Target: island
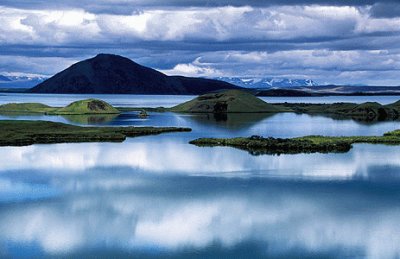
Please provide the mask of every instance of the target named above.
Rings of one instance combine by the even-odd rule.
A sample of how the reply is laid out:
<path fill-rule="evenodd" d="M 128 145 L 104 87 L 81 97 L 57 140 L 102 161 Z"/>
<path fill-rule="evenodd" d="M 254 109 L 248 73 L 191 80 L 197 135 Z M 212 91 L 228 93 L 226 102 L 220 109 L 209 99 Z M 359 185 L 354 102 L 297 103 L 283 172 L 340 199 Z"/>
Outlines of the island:
<path fill-rule="evenodd" d="M 23 114 L 33 114 L 56 115 L 85 115 L 108 114 L 118 114 L 121 112 L 111 105 L 104 101 L 96 99 L 87 99 L 74 102 L 70 104 L 65 107 L 53 107 L 49 106 L 39 103 L 12 103 L 0 105 L 0 114 L 8 113 Z"/>
<path fill-rule="evenodd" d="M 400 100 L 391 104 L 383 105 L 379 103 L 375 102 L 367 102 L 359 104 L 355 103 L 344 103 L 322 104 L 294 103 L 289 103 L 273 104 L 277 107 L 280 107 L 291 110 L 293 112 L 302 114 L 321 115 L 337 118 L 348 118 L 360 121 L 365 121 L 370 122 L 375 121 L 396 120 L 400 119 Z"/>
<path fill-rule="evenodd" d="M 155 111 L 168 111 L 184 113 L 212 113 L 216 114 L 221 113 L 274 113 L 291 112 L 301 114 L 320 115 L 338 118 L 351 119 L 369 122 L 375 121 L 394 120 L 400 119 L 400 101 L 391 104 L 383 105 L 376 102 L 367 102 L 359 104 L 355 103 L 311 104 L 313 103 L 268 103 L 255 96 L 250 92 L 239 90 L 228 90 L 220 92 L 206 94 L 195 98 L 189 101 L 170 108 L 166 108 L 148 109 Z"/>
<path fill-rule="evenodd" d="M 188 132 L 192 130 L 190 128 L 172 127 L 82 127 L 61 123 L 45 121 L 4 120 L 0 120 L 0 146 L 25 146 L 35 144 L 66 143 L 95 142 L 122 142 L 128 137 L 135 137 L 149 135 L 153 135 L 170 132 Z"/>
<path fill-rule="evenodd" d="M 277 106 L 267 103 L 249 92 L 238 90 L 228 90 L 219 92 L 201 95 L 191 100 L 168 109 L 168 111 L 190 113 L 273 113 L 290 111 L 290 109 L 281 106 Z"/>
<path fill-rule="evenodd" d="M 400 145 L 400 130 L 395 130 L 384 134 L 383 136 L 346 136 L 340 137 L 318 136 L 314 135 L 295 138 L 275 138 L 269 137 L 265 138 L 260 136 L 253 136 L 246 138 L 241 137 L 235 138 L 201 138 L 188 142 L 191 144 L 202 147 L 228 146 L 247 151 L 252 155 L 273 154 L 288 154 L 311 153 L 342 153 L 347 152 L 352 148 L 352 144 L 359 143 L 396 145 Z"/>

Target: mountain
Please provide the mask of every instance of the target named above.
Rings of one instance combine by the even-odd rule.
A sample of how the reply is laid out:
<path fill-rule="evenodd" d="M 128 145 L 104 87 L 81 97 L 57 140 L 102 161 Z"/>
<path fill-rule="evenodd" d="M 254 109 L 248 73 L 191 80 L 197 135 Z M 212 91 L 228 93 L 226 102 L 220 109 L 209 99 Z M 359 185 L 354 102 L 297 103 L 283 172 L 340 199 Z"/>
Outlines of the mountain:
<path fill-rule="evenodd" d="M 30 88 L 44 81 L 47 78 L 40 76 L 10 76 L 0 75 L 0 88 L 10 88 L 8 89 L 15 88 Z"/>
<path fill-rule="evenodd" d="M 138 64 L 127 58 L 121 56 L 109 54 L 100 54 L 92 58 L 79 62 L 64 70 L 34 87 L 29 91 L 35 93 L 72 93 L 81 94 L 85 93 L 104 94 L 202 94 L 207 92 L 225 89 L 238 89 L 238 87 L 226 82 L 210 79 L 185 77 L 181 76 L 168 76 L 158 71 Z"/>
<path fill-rule="evenodd" d="M 11 81 L 11 79 L 5 76 L 1 75 L 0 76 L 0 82 L 7 82 Z"/>
<path fill-rule="evenodd" d="M 238 86 L 246 88 L 275 88 L 273 87 L 282 88 L 295 87 L 299 87 L 308 86 L 306 87 L 318 86 L 318 84 L 313 81 L 309 79 L 298 79 L 276 78 L 265 78 L 235 77 L 217 77 L 215 79 L 227 82 L 232 84 Z"/>

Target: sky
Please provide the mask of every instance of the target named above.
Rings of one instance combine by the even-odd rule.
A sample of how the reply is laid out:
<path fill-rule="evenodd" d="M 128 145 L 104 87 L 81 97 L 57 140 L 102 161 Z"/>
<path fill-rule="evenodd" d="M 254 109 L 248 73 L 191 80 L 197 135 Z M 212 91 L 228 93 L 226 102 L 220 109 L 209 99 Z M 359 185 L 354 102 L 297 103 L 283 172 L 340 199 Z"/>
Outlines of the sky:
<path fill-rule="evenodd" d="M 400 85 L 400 0 L 272 0 L 266 1 L 216 0 L 212 1 L 188 0 L 69 0 L 0 0 L 0 74 L 12 75 L 29 74 L 50 76 L 81 60 L 92 57 L 99 53 L 109 53 L 123 55 L 139 63 L 159 70 L 170 75 L 181 75 L 205 77 L 232 76 L 292 78 L 311 79 L 320 84 L 345 84 Z"/>

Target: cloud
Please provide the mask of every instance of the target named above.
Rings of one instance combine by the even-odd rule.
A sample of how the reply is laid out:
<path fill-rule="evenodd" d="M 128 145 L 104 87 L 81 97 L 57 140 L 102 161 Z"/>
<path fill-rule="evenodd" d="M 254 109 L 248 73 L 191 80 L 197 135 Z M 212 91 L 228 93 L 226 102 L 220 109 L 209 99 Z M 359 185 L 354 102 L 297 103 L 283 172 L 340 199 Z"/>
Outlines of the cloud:
<path fill-rule="evenodd" d="M 74 63 L 79 61 L 79 59 L 70 58 L 50 57 L 30 57 L 18 56 L 0 55 L 0 73 L 15 73 L 17 72 L 25 74 L 51 75 L 63 70 Z"/>
<path fill-rule="evenodd" d="M 386 20 L 369 18 L 367 12 L 354 7 L 328 7 L 320 6 L 260 8 L 247 7 L 194 8 L 173 10 L 146 10 L 128 15 L 93 14 L 82 10 L 36 11 L 2 8 L 1 21 L 8 26 L 2 27 L 2 35 L 9 35 L 0 39 L 2 44 L 17 44 L 53 46 L 68 44 L 74 46 L 80 43 L 116 46 L 122 43 L 149 42 L 150 47 L 153 42 L 176 42 L 205 44 L 210 43 L 223 43 L 280 42 L 322 42 L 328 39 L 346 39 L 350 37 L 358 37 L 372 33 L 395 32 L 400 32 L 399 19 L 390 19 Z"/>
<path fill-rule="evenodd" d="M 98 7 L 130 5 L 127 1 L 101 2 L 90 5 L 84 1 L 78 8 L 78 1 L 72 1 L 69 6 L 59 5 L 40 9 L 40 4 L 27 6 L 21 2 L 0 7 L 0 22 L 5 25 L 0 28 L 0 72 L 25 72 L 51 75 L 79 60 L 91 57 L 100 52 L 120 54 L 133 59 L 137 62 L 169 73 L 198 76 L 223 75 L 249 76 L 253 75 L 272 76 L 299 75 L 324 82 L 339 83 L 365 83 L 397 85 L 398 72 L 398 50 L 397 43 L 400 39 L 400 17 L 378 15 L 373 13 L 382 6 L 390 10 L 390 2 L 375 3 L 373 0 L 369 5 L 354 2 L 351 6 L 334 2 L 329 5 L 322 1 L 318 5 L 305 1 L 287 1 L 287 5 L 258 4 L 251 2 L 247 5 L 234 4 L 229 6 L 221 4 L 201 6 L 194 1 L 193 5 L 177 1 L 166 2 L 160 5 L 145 4 L 139 1 L 137 8 L 121 13 L 103 12 L 93 11 Z M 329 53 L 326 59 L 312 55 L 318 51 Z M 377 71 L 388 78 L 376 79 L 374 74 L 367 71 Z M 202 64 L 192 62 L 199 58 Z M 373 56 L 369 51 L 378 51 Z M 167 7 L 175 5 L 179 7 L 173 8 Z M 209 64 L 203 63 L 210 59 Z M 346 75 L 350 75 L 346 82 Z"/>
<path fill-rule="evenodd" d="M 224 74 L 222 72 L 209 66 L 206 64 L 202 64 L 199 57 L 197 59 L 190 63 L 188 63 L 178 64 L 171 69 L 167 70 L 159 70 L 162 72 L 169 75 L 178 75 L 189 76 L 210 77 L 216 77 L 221 76 Z"/>
<path fill-rule="evenodd" d="M 398 2 L 386 3 L 382 2 L 378 2 L 373 5 L 370 11 L 370 12 L 373 17 L 380 18 L 389 18 L 400 17 L 400 6 Z"/>
<path fill-rule="evenodd" d="M 68 1 L 56 0 L 50 2 L 43 0 L 32 1 L 16 0 L 3 0 L 1 5 L 5 6 L 26 9 L 43 9 L 66 8 L 82 8 L 88 11 L 96 13 L 125 14 L 130 13 L 138 8 L 168 8 L 197 7 L 208 8 L 226 6 L 250 6 L 259 7 L 282 6 L 309 5 L 345 6 L 359 6 L 372 5 L 382 3 L 396 3 L 396 0 L 216 0 L 212 1 L 196 0 L 167 0 L 163 1 L 155 0 L 134 0 L 130 1 L 124 0 L 99 0 L 95 2 L 88 0 L 72 0 Z"/>

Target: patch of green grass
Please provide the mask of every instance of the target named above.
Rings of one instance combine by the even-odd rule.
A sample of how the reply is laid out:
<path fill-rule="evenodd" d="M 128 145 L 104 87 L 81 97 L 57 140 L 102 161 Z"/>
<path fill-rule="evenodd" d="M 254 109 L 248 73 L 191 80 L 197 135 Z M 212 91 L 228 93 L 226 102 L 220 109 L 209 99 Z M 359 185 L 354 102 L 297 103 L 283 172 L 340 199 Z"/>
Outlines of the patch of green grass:
<path fill-rule="evenodd" d="M 87 99 L 74 102 L 65 107 L 60 108 L 56 107 L 51 107 L 43 104 L 37 103 L 12 103 L 8 104 L 0 105 L 0 113 L 5 114 L 13 113 L 16 114 L 28 114 L 32 113 L 37 114 L 62 115 L 74 115 L 97 114 L 117 114 L 121 112 L 106 102 L 101 100 L 93 99 Z"/>
<path fill-rule="evenodd" d="M 63 143 L 86 142 L 122 142 L 128 137 L 132 137 L 157 134 L 169 132 L 179 132 L 192 131 L 188 128 L 166 127 L 81 127 L 67 124 L 44 121 L 30 121 L 8 120 L 0 120 L 0 146 L 23 146 L 35 144 Z"/>
<path fill-rule="evenodd" d="M 41 114 L 53 111 L 57 109 L 40 103 L 7 103 L 9 104 L 0 105 L 0 113 L 39 113 Z"/>

